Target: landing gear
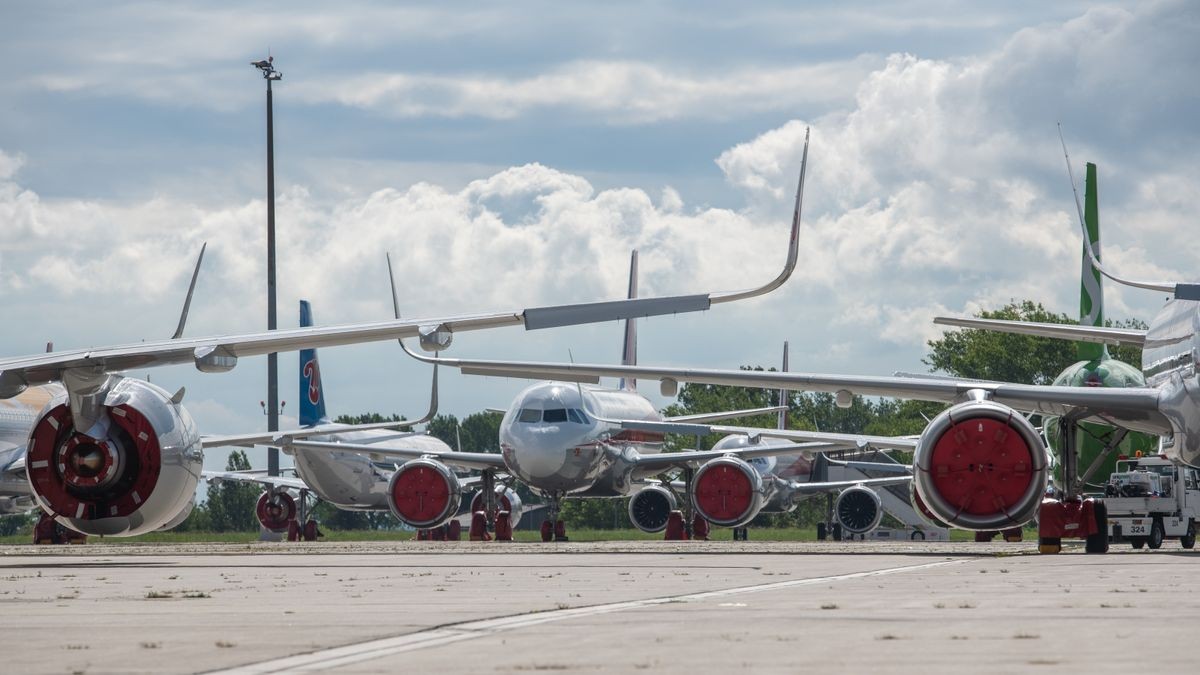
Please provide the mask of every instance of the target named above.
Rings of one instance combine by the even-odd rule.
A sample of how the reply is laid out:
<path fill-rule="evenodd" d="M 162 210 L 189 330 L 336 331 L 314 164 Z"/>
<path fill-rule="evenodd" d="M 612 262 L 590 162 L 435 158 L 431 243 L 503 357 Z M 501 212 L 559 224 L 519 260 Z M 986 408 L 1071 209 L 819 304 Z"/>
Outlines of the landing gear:
<path fill-rule="evenodd" d="M 566 496 L 562 493 L 553 493 L 548 496 L 548 518 L 542 523 L 540 533 L 543 542 L 556 541 L 569 541 L 566 531 L 565 522 L 559 517 L 561 509 L 561 501 Z"/>
<path fill-rule="evenodd" d="M 733 528 L 733 541 L 748 541 L 748 527 L 745 526 L 741 527 Z"/>
<path fill-rule="evenodd" d="M 1060 552 L 1062 538 L 1083 538 L 1086 542 L 1085 550 L 1089 553 L 1106 553 L 1108 549 L 1108 533 L 1107 511 L 1102 499 L 1084 498 L 1081 492 L 1084 482 L 1106 456 L 1112 452 L 1128 432 L 1119 428 L 1081 479 L 1078 464 L 1078 437 L 1080 413 L 1071 413 L 1058 419 L 1059 437 L 1061 441 L 1062 490 L 1061 499 L 1046 498 L 1042 503 L 1038 513 L 1039 552 L 1053 554 Z"/>
<path fill-rule="evenodd" d="M 1109 542 L 1107 520 L 1107 510 L 1103 501 L 1097 501 L 1094 505 L 1092 511 L 1095 522 L 1095 532 L 1086 536 L 1085 552 L 1089 553 L 1107 553 L 1109 548 Z"/>
<path fill-rule="evenodd" d="M 693 517 L 692 530 L 692 539 L 701 540 L 709 540 L 709 522 L 698 513 Z"/>
<path fill-rule="evenodd" d="M 42 513 L 33 530 L 33 543 L 39 545 L 84 544 L 87 540 L 87 535 L 75 531 L 63 526 L 47 514 Z"/>
<path fill-rule="evenodd" d="M 828 535 L 828 531 L 827 524 L 823 522 L 819 522 L 816 527 L 816 535 L 818 541 L 825 541 Z"/>
<path fill-rule="evenodd" d="M 287 526 L 288 541 L 316 541 L 325 535 L 319 529 L 317 521 L 310 517 L 312 507 L 309 503 L 307 490 L 301 490 L 300 494 L 298 518 L 289 519 Z"/>

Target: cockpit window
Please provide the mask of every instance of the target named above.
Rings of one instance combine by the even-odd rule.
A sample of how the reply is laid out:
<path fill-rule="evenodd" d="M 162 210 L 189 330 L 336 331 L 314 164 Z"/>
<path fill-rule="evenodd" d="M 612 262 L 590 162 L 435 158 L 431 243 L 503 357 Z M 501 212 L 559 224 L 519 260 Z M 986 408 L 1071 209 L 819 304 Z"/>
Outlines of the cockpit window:
<path fill-rule="evenodd" d="M 547 423 L 561 423 L 567 421 L 567 409 L 548 409 L 544 411 L 543 421 Z"/>
<path fill-rule="evenodd" d="M 588 424 L 587 418 L 583 411 L 578 409 L 568 409 L 568 416 L 571 422 L 582 424 Z"/>
<path fill-rule="evenodd" d="M 542 411 L 535 409 L 522 409 L 519 414 L 518 421 L 524 423 L 536 423 L 542 420 Z"/>

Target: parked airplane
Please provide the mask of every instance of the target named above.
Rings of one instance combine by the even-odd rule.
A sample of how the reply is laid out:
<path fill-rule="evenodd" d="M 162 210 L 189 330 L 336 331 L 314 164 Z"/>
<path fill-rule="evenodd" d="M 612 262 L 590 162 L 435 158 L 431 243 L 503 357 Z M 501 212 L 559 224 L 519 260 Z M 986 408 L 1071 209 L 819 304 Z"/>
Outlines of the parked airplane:
<path fill-rule="evenodd" d="M 883 516 L 882 500 L 875 489 L 895 485 L 906 485 L 912 481 L 910 469 L 903 464 L 856 461 L 837 461 L 842 465 L 851 465 L 861 470 L 897 474 L 888 477 L 838 481 L 814 480 L 814 458 L 809 453 L 796 456 L 759 456 L 747 462 L 759 475 L 769 496 L 757 512 L 743 514 L 740 523 L 732 526 L 734 539 L 749 539 L 746 524 L 758 514 L 785 513 L 794 510 L 800 501 L 811 496 L 837 494 L 833 499 L 833 521 L 829 526 L 839 540 L 843 532 L 853 535 L 869 532 L 878 526 Z M 646 528 L 645 522 L 659 522 L 647 518 L 647 514 L 660 514 L 677 503 L 664 485 L 651 485 L 634 494 L 629 503 L 630 520 L 643 531 L 658 531 Z M 788 445 L 787 440 L 767 436 L 771 430 L 745 428 L 741 433 L 729 433 L 712 446 L 712 450 L 732 450 L 757 445 Z M 777 401 L 779 406 L 775 431 L 787 431 L 788 390 L 779 389 Z M 781 373 L 789 371 L 788 345 L 785 341 Z M 694 507 L 705 518 L 706 504 L 699 503 Z M 831 450 L 858 448 L 829 446 Z"/>
<path fill-rule="evenodd" d="M 289 532 L 289 537 L 315 538 L 316 523 L 307 519 L 307 496 L 311 494 L 341 509 L 358 511 L 395 510 L 389 487 L 397 468 L 392 463 L 378 461 L 379 455 L 354 452 L 313 452 L 285 445 L 285 452 L 293 456 L 296 477 L 268 476 L 260 472 L 204 471 L 206 480 L 257 484 L 266 487 L 256 506 L 256 516 L 263 527 L 276 533 L 295 528 L 299 532 Z M 287 438 L 311 438 L 315 440 L 352 443 L 380 448 L 403 448 L 424 453 L 451 452 L 449 446 L 439 439 L 421 432 L 397 432 L 394 428 L 414 426 L 428 421 L 436 415 L 438 402 L 436 365 L 429 411 L 419 419 L 389 424 L 387 429 L 332 423 L 326 412 L 325 393 L 316 349 L 304 349 L 299 355 L 299 422 L 304 429 L 321 429 L 317 434 L 287 434 Z M 518 520 L 524 506 L 516 492 L 506 486 L 495 486 L 498 498 Z M 300 327 L 313 325 L 309 301 L 300 300 Z M 457 513 L 459 498 L 450 498 L 453 511 Z M 298 507 L 290 492 L 297 492 L 301 501 Z M 247 447 L 253 446 L 258 439 L 248 439 Z M 465 485 L 479 481 L 458 479 Z"/>
<path fill-rule="evenodd" d="M 11 506 L 31 497 L 60 524 L 80 533 L 130 537 L 163 528 L 191 507 L 201 470 L 204 441 L 182 403 L 184 389 L 172 394 L 151 383 L 117 374 L 123 370 L 192 362 L 201 372 L 225 372 L 236 366 L 239 358 L 283 351 L 343 345 L 416 336 L 426 350 L 437 351 L 449 346 L 455 332 L 523 325 L 527 330 L 704 310 L 715 304 L 762 295 L 783 283 L 795 265 L 795 245 L 793 241 L 787 268 L 771 285 L 743 291 L 531 308 L 518 311 L 460 315 L 198 338 L 182 338 L 196 277 L 194 273 L 177 330 L 171 339 L 0 359 L 0 400 L 8 400 L 9 438 L 25 436 L 24 446 L 11 441 L 4 458 L 5 486 L 12 486 L 14 478 L 27 477 L 28 489 L 0 496 L 15 498 Z M 287 431 L 227 437 L 227 443 L 267 442 Z M 321 429 L 298 431 L 312 435 Z"/>
<path fill-rule="evenodd" d="M 1171 294 L 1171 298 L 1145 330 L 977 319 L 936 319 L 939 324 L 997 330 L 1103 344 L 1141 345 L 1147 386 L 1118 388 L 1031 385 L 928 377 L 866 376 L 585 364 L 435 359 L 439 364 L 455 366 L 470 373 L 594 383 L 601 377 L 658 378 L 665 396 L 675 392 L 680 382 L 832 392 L 848 406 L 853 394 L 919 399 L 952 404 L 928 424 L 914 445 L 914 496 L 927 512 L 951 526 L 976 531 L 1000 530 L 1023 525 L 1038 516 L 1041 551 L 1058 552 L 1063 537 L 1085 537 L 1088 552 L 1107 551 L 1106 515 L 1101 501 L 1082 498 L 1076 447 L 1079 423 L 1088 420 L 1116 426 L 1119 434 L 1137 431 L 1163 436 L 1162 452 L 1175 461 L 1200 467 L 1200 283 L 1129 281 L 1106 270 L 1085 246 L 1094 267 L 1117 283 Z M 1042 438 L 1021 412 L 1057 415 L 1064 477 L 1061 500 L 1043 500 L 1049 478 L 1049 462 Z M 701 425 L 689 432 L 660 423 L 651 428 L 682 433 L 707 433 L 720 427 Z M 621 430 L 648 429 L 645 423 L 622 423 Z"/>
<path fill-rule="evenodd" d="M 565 525 L 557 516 L 564 497 L 623 497 L 642 487 L 647 494 L 631 503 L 631 517 L 637 526 L 650 532 L 664 529 L 677 502 L 666 481 L 644 488 L 647 481 L 668 471 L 682 470 L 690 501 L 704 521 L 729 526 L 743 526 L 781 490 L 779 481 L 765 480 L 747 462 L 756 458 L 847 447 L 846 436 L 803 432 L 775 432 L 768 435 L 800 439 L 805 443 L 756 443 L 712 450 L 662 453 L 663 431 L 621 427 L 631 420 L 667 425 L 683 434 L 705 420 L 758 414 L 763 411 L 737 411 L 663 421 L 652 404 L 634 390 L 634 378 L 626 378 L 619 389 L 575 386 L 552 381 L 536 384 L 520 392 L 502 419 L 500 437 L 501 455 L 382 449 L 364 445 L 301 440 L 289 444 L 298 451 L 315 450 L 330 452 L 358 451 L 412 460 L 401 466 L 391 485 L 396 514 L 411 524 L 440 522 L 423 518 L 432 513 L 443 519 L 451 517 L 451 496 L 459 492 L 452 467 L 482 470 L 486 475 L 504 470 L 549 500 L 549 517 L 542 525 L 543 540 L 566 538 Z M 793 216 L 789 265 L 795 261 L 807 146 Z M 626 322 L 624 357 L 627 367 L 636 368 L 635 323 Z M 912 441 L 856 436 L 848 444 L 877 443 L 884 447 L 912 448 Z M 421 485 L 404 477 L 409 472 L 436 472 L 441 482 Z M 636 293 L 636 252 L 631 263 L 630 296 Z M 407 352 L 422 361 L 441 361 Z M 763 429 L 752 433 L 767 435 Z"/>
<path fill-rule="evenodd" d="M 1133 456 L 1139 452 L 1148 455 L 1156 452 L 1158 438 L 1139 432 L 1124 433 L 1118 438 L 1116 429 L 1108 425 L 1085 422 L 1078 424 L 1079 437 L 1076 441 L 1081 482 L 1100 488 L 1115 469 L 1118 454 Z M 1145 376 L 1138 368 L 1113 358 L 1104 343 L 1076 342 L 1079 361 L 1064 369 L 1052 383 L 1059 386 L 1126 388 L 1146 386 Z M 1083 251 L 1081 267 L 1080 325 L 1104 327 L 1103 290 L 1100 272 L 1093 267 L 1088 251 Z M 1096 164 L 1086 163 L 1085 202 L 1082 215 L 1086 227 L 1092 255 L 1099 261 L 1101 255 L 1099 228 Z M 1056 419 L 1052 417 L 1045 421 L 1044 427 L 1049 445 L 1057 451 L 1061 444 Z M 1095 476 L 1100 477 L 1101 486 L 1090 482 Z"/>

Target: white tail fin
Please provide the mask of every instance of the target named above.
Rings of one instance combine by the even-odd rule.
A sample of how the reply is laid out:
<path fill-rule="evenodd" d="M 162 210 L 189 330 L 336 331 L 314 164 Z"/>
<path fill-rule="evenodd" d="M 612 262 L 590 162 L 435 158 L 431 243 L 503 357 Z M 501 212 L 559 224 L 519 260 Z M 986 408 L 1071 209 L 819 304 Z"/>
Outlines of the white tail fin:
<path fill-rule="evenodd" d="M 637 365 L 637 331 L 635 318 L 626 319 L 622 359 L 622 365 L 631 366 Z M 628 299 L 638 298 L 638 250 L 633 250 L 631 256 L 628 292 Z M 620 384 L 621 390 L 636 390 L 636 378 L 622 378 Z"/>

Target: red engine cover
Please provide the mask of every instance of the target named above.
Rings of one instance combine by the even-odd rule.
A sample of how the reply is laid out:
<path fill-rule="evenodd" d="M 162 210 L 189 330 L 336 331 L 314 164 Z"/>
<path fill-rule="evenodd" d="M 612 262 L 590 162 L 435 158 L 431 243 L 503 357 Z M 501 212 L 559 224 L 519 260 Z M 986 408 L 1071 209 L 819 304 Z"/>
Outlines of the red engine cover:
<path fill-rule="evenodd" d="M 143 415 L 129 405 L 119 405 L 107 409 L 114 428 L 110 429 L 109 438 L 99 441 L 75 432 L 68 405 L 55 406 L 37 422 L 31 434 L 27 458 L 28 474 L 43 504 L 56 514 L 77 519 L 93 519 L 127 516 L 135 512 L 153 491 L 157 483 L 161 469 L 159 441 L 153 427 Z M 98 471 L 105 484 L 99 486 L 95 477 L 79 474 L 74 453 L 87 446 L 100 446 L 104 460 Z M 132 451 L 124 454 L 124 465 L 116 466 L 113 462 L 116 455 L 108 452 L 109 447 L 123 446 Z"/>
<path fill-rule="evenodd" d="M 390 481 L 390 506 L 394 514 L 404 522 L 415 527 L 432 527 L 442 524 L 456 512 L 461 502 L 460 487 L 452 472 L 443 466 L 428 460 L 413 460 L 400 468 Z"/>
<path fill-rule="evenodd" d="M 280 533 L 287 531 L 290 521 L 295 520 L 297 513 L 297 506 L 294 499 L 288 494 L 284 492 L 272 493 L 268 491 L 261 494 L 256 505 L 256 516 L 261 525 L 268 530 Z"/>
<path fill-rule="evenodd" d="M 1018 433 L 1001 421 L 989 418 L 971 418 L 954 424 L 939 438 L 932 451 L 931 473 L 934 485 L 942 497 L 962 513 L 984 515 L 1002 511 L 1020 500 L 1034 479 L 1030 449 Z"/>
<path fill-rule="evenodd" d="M 745 471 L 731 465 L 721 465 L 712 467 L 698 476 L 693 487 L 694 493 L 694 505 L 706 519 L 718 523 L 724 523 L 738 521 L 748 513 L 752 506 L 755 495 L 752 479 Z"/>

